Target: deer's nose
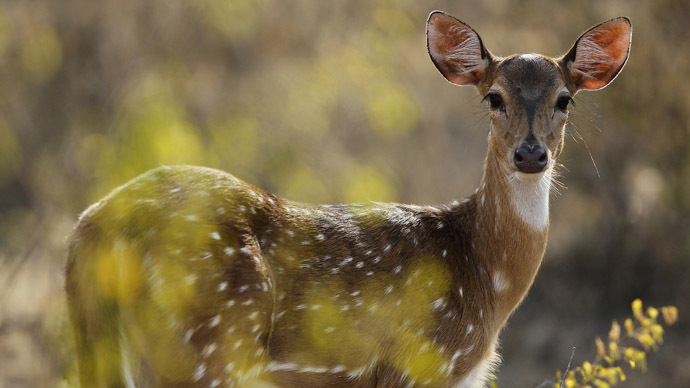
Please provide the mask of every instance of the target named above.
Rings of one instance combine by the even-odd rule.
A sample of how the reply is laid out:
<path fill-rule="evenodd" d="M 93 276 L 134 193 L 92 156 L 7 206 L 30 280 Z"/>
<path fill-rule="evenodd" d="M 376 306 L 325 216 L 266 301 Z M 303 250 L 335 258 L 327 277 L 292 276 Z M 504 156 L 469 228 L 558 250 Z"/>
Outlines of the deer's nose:
<path fill-rule="evenodd" d="M 514 156 L 514 162 L 519 171 L 523 173 L 538 173 L 543 171 L 547 165 L 548 161 L 548 157 L 546 151 L 535 141 L 531 141 L 527 138 L 517 149 Z"/>

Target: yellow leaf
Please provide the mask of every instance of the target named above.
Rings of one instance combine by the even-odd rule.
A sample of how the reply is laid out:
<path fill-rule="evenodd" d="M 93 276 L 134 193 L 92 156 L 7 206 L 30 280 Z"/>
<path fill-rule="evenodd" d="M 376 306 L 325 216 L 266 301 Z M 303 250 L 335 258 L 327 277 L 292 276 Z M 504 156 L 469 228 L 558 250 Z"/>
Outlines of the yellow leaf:
<path fill-rule="evenodd" d="M 663 341 L 663 335 L 664 331 L 661 325 L 657 324 L 655 324 L 650 328 L 651 334 L 652 336 L 657 343 L 662 343 Z"/>
<path fill-rule="evenodd" d="M 642 351 L 638 351 L 637 353 L 635 362 L 643 372 L 646 372 L 647 368 L 646 361 L 646 353 Z"/>
<path fill-rule="evenodd" d="M 610 388 L 610 385 L 604 381 L 602 380 L 598 380 L 598 379 L 594 381 L 595 386 L 599 388 Z"/>
<path fill-rule="evenodd" d="M 649 307 L 647 310 L 647 315 L 651 318 L 655 320 L 657 319 L 659 313 L 657 309 L 653 307 Z"/>
<path fill-rule="evenodd" d="M 628 318 L 627 318 L 624 323 L 627 335 L 631 337 L 634 335 L 634 325 L 632 319 Z"/>
<path fill-rule="evenodd" d="M 609 340 L 614 342 L 618 342 L 620 338 L 620 325 L 616 322 L 618 321 L 613 321 L 610 332 L 609 333 Z"/>
<path fill-rule="evenodd" d="M 621 383 L 622 382 L 626 381 L 626 376 L 623 371 L 622 368 L 618 367 L 616 367 L 616 370 L 620 379 Z"/>
<path fill-rule="evenodd" d="M 646 351 L 650 348 L 656 348 L 656 343 L 654 339 L 650 335 L 646 333 L 641 333 L 637 338 L 640 343 L 644 348 Z"/>
<path fill-rule="evenodd" d="M 583 368 L 585 376 L 586 377 L 591 375 L 592 373 L 592 364 L 586 361 L 583 364 Z"/>
<path fill-rule="evenodd" d="M 674 306 L 666 306 L 661 308 L 662 314 L 667 325 L 673 325 L 676 321 L 678 317 L 678 309 Z"/>
<path fill-rule="evenodd" d="M 609 384 L 613 385 L 617 384 L 618 380 L 617 372 L 616 368 L 612 367 L 608 368 L 603 368 L 599 374 L 599 378 L 607 380 Z"/>
<path fill-rule="evenodd" d="M 616 342 L 610 342 L 609 345 L 609 356 L 614 359 L 614 360 L 619 358 L 618 345 Z"/>
<path fill-rule="evenodd" d="M 600 339 L 602 338 L 597 337 L 595 340 L 597 351 L 597 355 L 602 358 L 606 356 L 606 351 L 604 342 Z"/>
<path fill-rule="evenodd" d="M 636 351 L 635 349 L 631 347 L 628 347 L 624 349 L 623 354 L 626 360 L 633 360 L 635 357 Z"/>
<path fill-rule="evenodd" d="M 639 299 L 635 299 L 632 303 L 632 309 L 634 316 L 638 319 L 639 319 L 643 316 L 642 311 L 642 301 Z"/>

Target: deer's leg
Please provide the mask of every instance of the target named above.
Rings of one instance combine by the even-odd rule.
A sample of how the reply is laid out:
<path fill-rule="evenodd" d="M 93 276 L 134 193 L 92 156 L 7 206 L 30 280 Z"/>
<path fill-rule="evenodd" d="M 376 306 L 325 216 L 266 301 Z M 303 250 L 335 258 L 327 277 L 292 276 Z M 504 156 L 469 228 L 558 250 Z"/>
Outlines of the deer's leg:
<path fill-rule="evenodd" d="M 74 242 L 70 247 L 67 268 L 67 278 L 66 287 L 69 310 L 73 326 L 76 345 L 77 363 L 79 378 L 82 387 L 123 387 L 124 383 L 120 372 L 119 329 L 119 312 L 117 300 L 110 298 L 102 298 L 102 291 L 97 284 L 88 280 L 96 278 L 97 254 L 94 243 L 82 245 Z"/>
<path fill-rule="evenodd" d="M 199 386 L 207 387 L 221 386 L 238 387 L 270 383 L 264 379 L 264 372 L 269 361 L 267 345 L 271 329 L 273 306 L 273 283 L 269 269 L 253 239 L 244 239 L 243 246 L 233 246 L 230 265 L 220 267 L 196 281 L 204 283 L 204 299 L 199 302 L 213 307 L 197 312 L 195 322 L 189 326 L 184 335 L 185 340 L 192 345 L 195 350 L 197 360 L 192 380 Z"/>

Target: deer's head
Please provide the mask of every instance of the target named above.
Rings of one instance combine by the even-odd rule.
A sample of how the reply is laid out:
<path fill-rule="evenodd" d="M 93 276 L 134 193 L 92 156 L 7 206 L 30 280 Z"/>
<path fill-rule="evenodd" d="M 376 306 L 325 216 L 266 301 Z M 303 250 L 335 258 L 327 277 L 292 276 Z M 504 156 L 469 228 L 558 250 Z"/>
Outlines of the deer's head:
<path fill-rule="evenodd" d="M 613 80 L 625 64 L 630 48 L 632 28 L 629 19 L 622 17 L 613 19 L 593 27 L 580 36 L 566 55 L 556 58 L 535 54 L 513 55 L 505 58 L 492 55 L 484 45 L 479 35 L 469 26 L 449 15 L 436 11 L 430 15 L 427 24 L 427 41 L 429 54 L 436 67 L 447 80 L 456 85 L 474 85 L 488 105 L 491 128 L 489 138 L 489 155 L 496 158 L 507 174 L 514 176 L 521 180 L 533 180 L 552 168 L 563 147 L 565 125 L 568 114 L 568 108 L 573 97 L 579 90 L 595 90 L 603 88 Z"/>

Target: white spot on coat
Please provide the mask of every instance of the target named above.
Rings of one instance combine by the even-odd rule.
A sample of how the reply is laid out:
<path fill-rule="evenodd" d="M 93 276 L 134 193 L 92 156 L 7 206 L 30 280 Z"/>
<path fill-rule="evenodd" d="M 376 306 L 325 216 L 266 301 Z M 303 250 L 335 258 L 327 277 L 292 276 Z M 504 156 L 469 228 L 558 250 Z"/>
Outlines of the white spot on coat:
<path fill-rule="evenodd" d="M 497 293 L 500 293 L 504 291 L 509 287 L 509 283 L 501 271 L 496 271 L 493 276 L 493 280 L 494 288 Z"/>
<path fill-rule="evenodd" d="M 444 303 L 444 302 L 443 298 L 439 298 L 433 302 L 433 309 L 439 309 Z"/>
<path fill-rule="evenodd" d="M 189 342 L 194 332 L 194 329 L 188 329 L 185 333 L 184 338 L 184 342 L 187 343 Z"/>
<path fill-rule="evenodd" d="M 215 327 L 216 326 L 220 323 L 221 318 L 220 315 L 217 315 L 211 319 L 208 326 L 211 328 Z"/>
<path fill-rule="evenodd" d="M 267 365 L 266 370 L 266 371 L 270 372 L 275 371 L 296 370 L 297 369 L 297 365 L 293 363 L 283 363 L 272 361 Z"/>
<path fill-rule="evenodd" d="M 193 377 L 193 381 L 196 382 L 200 380 L 205 374 L 206 368 L 205 364 L 201 363 L 203 364 L 198 365 Z"/>
<path fill-rule="evenodd" d="M 215 351 L 217 347 L 216 343 L 211 343 L 204 348 L 202 352 L 202 357 L 206 358 Z"/>

